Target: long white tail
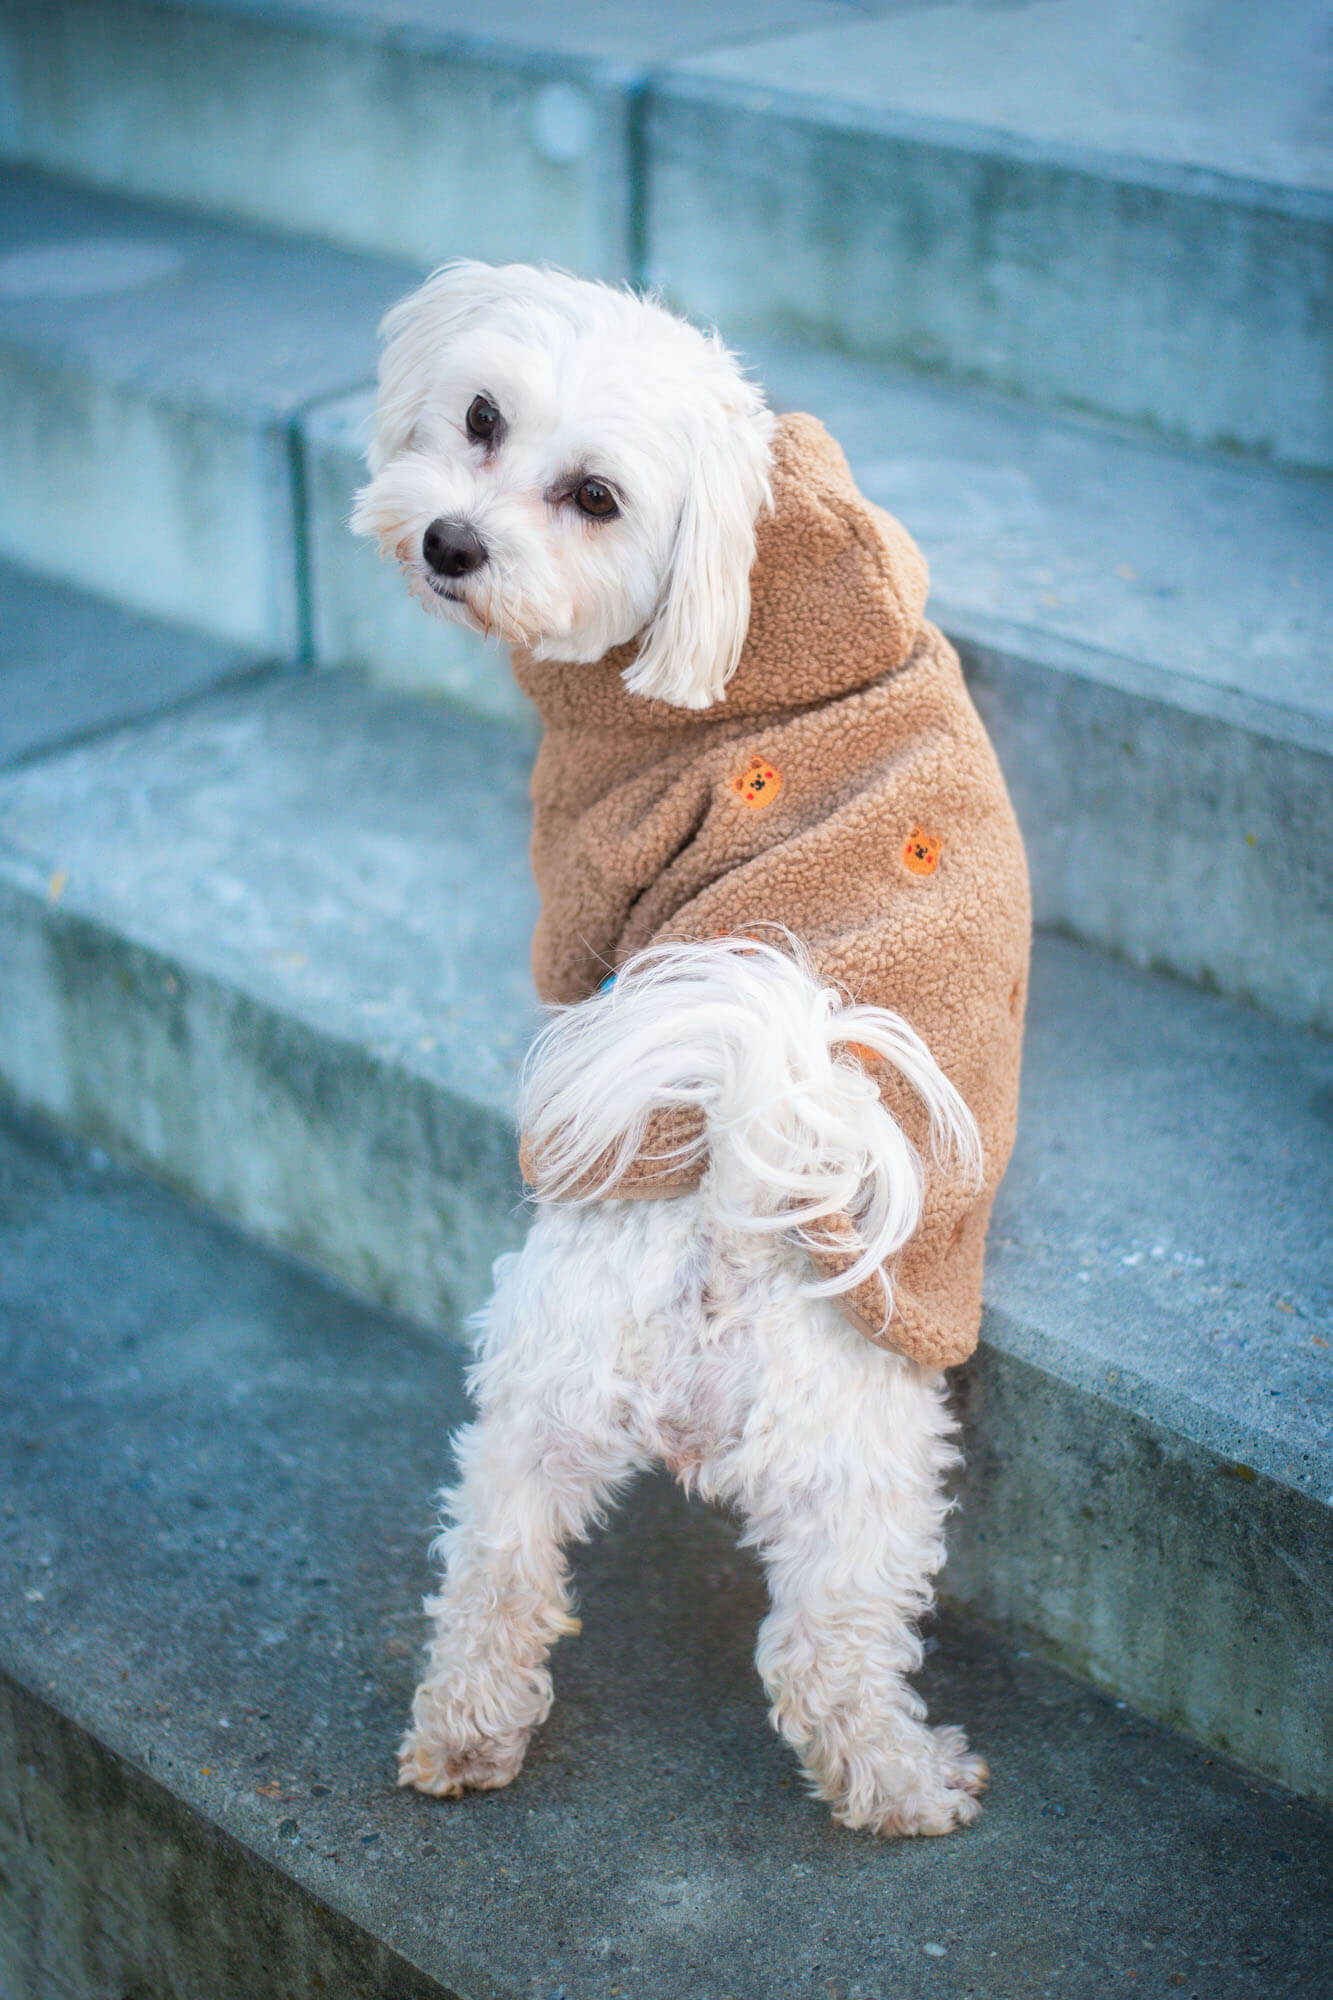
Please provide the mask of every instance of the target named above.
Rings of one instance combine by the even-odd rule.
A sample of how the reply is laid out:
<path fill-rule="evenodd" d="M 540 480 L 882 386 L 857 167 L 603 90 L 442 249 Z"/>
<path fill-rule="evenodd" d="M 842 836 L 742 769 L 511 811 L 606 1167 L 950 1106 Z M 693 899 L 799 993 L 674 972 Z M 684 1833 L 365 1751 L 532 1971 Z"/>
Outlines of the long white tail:
<path fill-rule="evenodd" d="M 593 1200 L 605 1193 L 642 1149 L 650 1113 L 664 1109 L 701 1113 L 702 1127 L 663 1162 L 676 1166 L 707 1152 L 714 1203 L 730 1228 L 791 1236 L 812 1249 L 860 1250 L 840 1276 L 808 1285 L 819 1295 L 850 1290 L 900 1252 L 920 1222 L 924 1183 L 922 1162 L 851 1045 L 859 1045 L 898 1070 L 929 1110 L 933 1157 L 973 1180 L 980 1176 L 981 1148 L 974 1118 L 917 1033 L 894 1012 L 855 1003 L 819 980 L 804 949 L 776 925 L 773 944 L 741 938 L 650 948 L 630 960 L 606 989 L 581 1004 L 557 1010 L 530 1050 L 522 1087 L 521 1122 L 541 1174 L 540 1196 Z M 838 1214 L 855 1223 L 857 1240 L 820 1233 L 820 1221 Z"/>

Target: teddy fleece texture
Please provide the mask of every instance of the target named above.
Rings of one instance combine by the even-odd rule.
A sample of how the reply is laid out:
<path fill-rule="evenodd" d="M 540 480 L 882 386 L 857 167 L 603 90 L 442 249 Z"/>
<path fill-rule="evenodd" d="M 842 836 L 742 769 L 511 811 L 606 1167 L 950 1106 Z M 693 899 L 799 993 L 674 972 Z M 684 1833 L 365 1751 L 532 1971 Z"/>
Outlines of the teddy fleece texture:
<path fill-rule="evenodd" d="M 758 524 L 748 640 L 723 700 L 698 712 L 629 694 L 621 678 L 636 649 L 618 649 L 590 667 L 514 658 L 515 673 L 546 725 L 533 776 L 533 863 L 542 902 L 532 962 L 543 1001 L 579 1002 L 639 948 L 781 924 L 804 940 L 821 974 L 859 999 L 899 1012 L 921 1035 L 976 1117 L 985 1154 L 984 1186 L 965 1186 L 933 1163 L 921 1104 L 893 1072 L 874 1070 L 886 1104 L 917 1144 L 927 1171 L 923 1222 L 898 1261 L 890 1324 L 877 1277 L 837 1301 L 860 1331 L 930 1367 L 953 1365 L 973 1351 L 980 1322 L 983 1245 L 993 1197 L 1013 1145 L 1030 938 L 1029 891 L 1022 843 L 999 768 L 948 641 L 925 618 L 926 564 L 903 526 L 859 495 L 842 452 L 814 418 L 792 414 L 778 423 L 772 471 L 774 510 Z M 669 1151 L 674 1128 L 663 1120 L 614 1194 L 671 1194 L 699 1180 L 701 1166 L 664 1172 L 651 1158 Z M 851 1261 L 831 1251 L 815 1257 L 823 1275 Z"/>

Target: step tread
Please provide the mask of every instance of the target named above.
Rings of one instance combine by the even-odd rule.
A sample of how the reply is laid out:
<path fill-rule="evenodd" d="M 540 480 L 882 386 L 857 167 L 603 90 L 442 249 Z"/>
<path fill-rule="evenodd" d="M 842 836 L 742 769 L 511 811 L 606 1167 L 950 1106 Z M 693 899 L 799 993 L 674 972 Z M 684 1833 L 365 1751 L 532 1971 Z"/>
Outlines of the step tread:
<path fill-rule="evenodd" d="M 1333 191 L 1333 150 L 1325 100 L 1333 47 L 1324 0 L 1289 8 L 1280 23 L 1235 21 L 1219 34 L 1210 0 L 1140 0 L 1109 15 L 1090 12 L 1080 0 L 1050 0 L 1037 11 L 977 13 L 959 6 L 906 11 L 883 0 L 852 6 L 844 0 L 723 0 L 689 0 L 671 9 L 580 4 L 562 11 L 558 35 L 543 0 L 506 0 L 488 9 L 480 32 L 475 8 L 453 0 L 167 0 L 190 11 L 227 13 L 359 39 L 406 40 L 427 50 L 527 55 L 575 65 L 612 64 L 636 70 L 669 66 L 670 80 L 703 79 L 805 99 L 815 115 L 837 122 L 852 112 L 928 122 L 937 135 L 978 133 L 989 139 L 1203 170 L 1294 188 Z"/>
<path fill-rule="evenodd" d="M 201 1938 L 266 1936 L 279 1881 L 419 1968 L 425 1991 L 500 1995 L 712 1992 L 719 1965 L 736 2000 L 784 1992 L 872 1995 L 1047 1990 L 1093 2000 L 1115 1987 L 1300 1997 L 1316 1989 L 1332 1908 L 1333 1822 L 957 1619 L 945 1616 L 921 1681 L 935 1717 L 964 1723 L 992 1760 L 994 1791 L 979 1827 L 947 1841 L 883 1845 L 834 1831 L 769 1730 L 750 1657 L 763 1591 L 727 1520 L 648 1480 L 577 1560 L 583 1635 L 556 1652 L 557 1705 L 514 1788 L 456 1806 L 394 1791 L 391 1756 L 413 1683 L 431 1492 L 444 1470 L 445 1436 L 464 1411 L 457 1352 L 430 1334 L 367 1308 L 139 1179 L 30 1127 L 0 1129 L 0 1203 L 8 1236 L 0 1286 L 7 1389 L 0 1418 L 7 1501 L 0 1513 L 0 1655 L 8 1678 L 66 1716 L 107 1755 L 125 1758 L 193 1816 L 176 1849 L 169 1907 L 145 1911 L 128 1854 L 155 1855 L 162 1835 L 127 1818 L 125 1781 L 106 1778 L 67 1805 L 103 1870 L 74 1933 L 76 1970 L 111 1930 L 129 1975 L 172 1956 L 167 1930 L 199 1924 Z M 60 1737 L 37 1728 L 14 1778 L 20 1825 L 45 1824 L 62 1778 Z M 230 1904 L 202 1903 L 208 1844 L 229 1835 L 249 1862 L 228 1874 Z M 247 1991 L 286 1991 L 309 1959 L 264 1964 Z M 20 1889 L 47 1866 L 21 1839 L 10 1858 Z M 123 1859 L 108 1865 L 96 1838 L 106 1816 Z M 32 1895 L 21 1932 L 33 1948 Z"/>
<path fill-rule="evenodd" d="M 961 6 L 865 9 L 878 17 L 793 30 L 692 56 L 679 66 L 684 75 L 804 100 L 815 119 L 856 111 L 885 120 L 923 121 L 947 142 L 949 127 L 966 127 L 1002 150 L 1007 139 L 1031 150 L 1120 156 L 1123 161 L 1212 172 L 1310 192 L 1333 193 L 1333 139 L 1326 98 L 1333 69 L 1333 22 L 1322 0 L 1285 8 L 1279 21 L 1235 16 L 1221 32 L 1210 0 L 1132 0 L 1111 10 L 1090 9 L 1080 0 L 1049 0 L 1039 8 L 978 10 Z"/>
<path fill-rule="evenodd" d="M 1041 662 L 1318 751 L 1333 749 L 1333 689 L 1322 639 L 1333 620 L 1333 480 L 1148 444 L 1103 426 L 1060 419 L 998 398 L 803 346 L 756 345 L 751 357 L 779 407 L 811 407 L 844 443 L 866 491 L 909 523 L 933 564 L 936 615 L 960 640 L 1023 648 Z M 374 362 L 374 328 L 385 305 L 415 280 L 409 266 L 72 187 L 27 169 L 0 168 L 0 339 L 187 406 L 302 420 L 316 445 L 360 449 L 369 420 Z M 69 250 L 53 265 L 47 250 L 104 237 L 88 267 L 98 311 L 71 311 Z"/>
<path fill-rule="evenodd" d="M 505 1119 L 534 1011 L 526 966 L 534 899 L 527 873 L 526 746 L 510 733 L 329 676 L 232 693 L 0 779 L 0 877 L 40 897 L 55 873 L 64 878 L 61 910 L 208 975 Z M 1232 1460 L 1333 1504 L 1333 1448 L 1326 1421 L 1333 1315 L 1333 1156 L 1326 1140 L 1333 1095 L 1333 1044 L 1053 937 L 1037 944 L 1019 1145 L 995 1215 L 987 1290 L 987 1338 Z"/>
<path fill-rule="evenodd" d="M 0 165 L 0 341 L 105 381 L 139 388 L 157 399 L 203 409 L 281 419 L 375 377 L 375 328 L 384 309 L 420 275 L 401 263 L 75 186 L 28 168 Z"/>
<path fill-rule="evenodd" d="M 1333 622 L 1333 480 L 1144 442 L 1107 426 L 1057 417 L 977 389 L 961 388 L 800 344 L 748 342 L 742 356 L 778 410 L 805 409 L 820 417 L 843 446 L 863 491 L 908 524 L 931 564 L 933 616 L 959 641 L 1005 649 L 1040 664 L 1307 748 L 1333 753 L 1333 689 L 1325 636 Z M 303 428 L 315 449 L 357 459 L 373 407 L 373 392 L 358 389 L 309 413 Z"/>
<path fill-rule="evenodd" d="M 776 346 L 755 350 L 755 366 L 779 408 L 811 408 L 843 443 L 864 491 L 908 523 L 931 563 L 934 614 L 959 637 L 984 644 L 1020 631 L 1033 637 L 1037 659 L 1311 747 L 1333 750 L 1333 676 L 1329 675 L 1326 636 L 1333 618 L 1333 480 L 1142 442 L 1101 425 L 1065 420 L 999 398 L 806 348 Z"/>
<path fill-rule="evenodd" d="M 0 767 L 170 708 L 205 691 L 255 673 L 262 662 L 253 651 L 126 611 L 81 591 L 40 578 L 0 558 Z"/>
<path fill-rule="evenodd" d="M 63 0 L 34 40 L 12 4 L 3 10 L 13 72 L 0 146 L 83 176 L 434 263 L 450 252 L 545 258 L 617 278 L 641 267 L 672 296 L 731 326 L 815 332 L 831 344 L 995 384 L 1055 408 L 1099 410 L 1158 432 L 1327 468 L 1330 420 L 1318 337 L 1333 200 L 1333 153 L 1320 109 L 1328 68 L 1319 8 L 1289 9 L 1280 30 L 1233 22 L 1220 34 L 1205 0 L 1085 21 L 1082 0 L 1046 0 L 1038 10 L 927 8 L 790 0 L 775 13 L 750 0 L 659 10 L 588 5 L 554 15 L 526 0 L 476 14 L 423 0 L 216 0 L 103 10 Z"/>
<path fill-rule="evenodd" d="M 224 12 L 360 38 L 401 39 L 431 51 L 486 50 L 637 68 L 744 40 L 775 30 L 836 26 L 847 19 L 846 0 L 681 0 L 669 10 L 645 5 L 580 4 L 562 11 L 557 28 L 546 0 L 496 0 L 485 9 L 484 26 L 469 0 L 166 0 L 191 11 Z"/>

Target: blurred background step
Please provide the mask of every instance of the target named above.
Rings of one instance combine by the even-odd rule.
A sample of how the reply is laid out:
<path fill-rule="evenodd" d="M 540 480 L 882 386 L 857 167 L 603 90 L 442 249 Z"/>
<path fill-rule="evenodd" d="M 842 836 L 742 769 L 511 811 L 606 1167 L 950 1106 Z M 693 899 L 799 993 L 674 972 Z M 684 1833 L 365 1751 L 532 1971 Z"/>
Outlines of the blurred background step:
<path fill-rule="evenodd" d="M 511 0 L 485 14 L 448 0 L 55 0 L 0 0 L 0 152 L 98 183 L 294 229 L 427 265 L 459 253 L 552 261 L 589 274 L 646 277 L 736 337 L 794 335 L 1017 393 L 1044 405 L 1094 410 L 1186 439 L 1327 468 L 1333 461 L 1333 384 L 1325 332 L 1333 306 L 1333 147 L 1326 116 L 1333 38 L 1326 0 L 1292 0 L 1274 15 L 1233 0 L 1126 0 L 1112 11 L 1077 0 L 1018 7 L 848 5 L 835 0 L 695 0 L 671 9 Z"/>
<path fill-rule="evenodd" d="M 1050 1992 L 1090 2000 L 1121 1990 L 1225 1994 L 1228 2000 L 1306 2000 L 1318 1989 L 1332 1908 L 1333 1829 L 1327 1816 L 1145 1721 L 953 1613 L 931 1622 L 922 1687 L 935 1720 L 961 1723 L 990 1760 L 994 1783 L 979 1825 L 947 1841 L 884 1843 L 834 1830 L 768 1725 L 751 1653 L 765 1598 L 757 1566 L 724 1513 L 686 1502 L 663 1477 L 640 1481 L 575 1562 L 583 1633 L 555 1649 L 556 1705 L 511 1789 L 453 1805 L 394 1790 L 393 1753 L 415 1679 L 434 1489 L 448 1470 L 447 1433 L 466 1413 L 457 1346 L 372 1310 L 126 1172 L 33 1128 L 0 1121 L 0 1205 L 9 1235 L 0 1284 L 6 1375 L 0 1445 L 9 1490 L 23 1495 L 0 1519 L 0 1989 L 17 1996 L 378 1994 L 388 2000 L 650 1993 L 671 2000 L 714 1990 L 719 1966 L 734 2000 L 829 1992 L 917 2000 L 948 1992 Z"/>
<path fill-rule="evenodd" d="M 184 703 L 204 692 L 274 670 L 274 665 L 246 649 L 113 607 L 102 600 L 0 560 L 0 767 L 38 757 L 54 747 L 73 743 Z"/>
<path fill-rule="evenodd" d="M 0 553 L 144 611 L 191 625 L 240 645 L 292 656 L 305 650 L 304 507 L 295 426 L 304 408 L 373 378 L 377 318 L 412 278 L 404 268 L 317 244 L 300 243 L 79 189 L 22 168 L 0 169 Z"/>
<path fill-rule="evenodd" d="M 626 276 L 633 251 L 632 84 L 644 63 L 713 46 L 727 34 L 841 18 L 833 0 L 687 0 L 671 8 L 565 6 L 555 13 L 545 0 L 508 0 L 482 10 L 450 0 L 120 0 L 1 0 L 0 151 L 102 185 L 194 205 L 432 265 L 453 254 L 555 262 L 586 275 Z"/>
<path fill-rule="evenodd" d="M 515 1072 L 535 1016 L 525 962 L 534 904 L 527 871 L 527 748 L 515 733 L 331 675 L 294 677 L 220 696 L 0 778 L 0 1079 L 18 1101 L 138 1160 L 269 1240 L 310 1257 L 375 1301 L 448 1326 L 484 1294 L 490 1257 L 522 1236 L 512 1117 Z M 983 1350 L 961 1384 L 971 1460 L 947 1590 L 1142 1708 L 1314 1795 L 1332 1798 L 1333 1459 L 1327 1425 L 1333 1271 L 1333 1045 L 1055 938 L 1042 939 L 1036 954 L 1019 1144 L 994 1217 Z"/>
<path fill-rule="evenodd" d="M 1099 425 L 1050 417 L 1010 401 L 798 347 L 759 344 L 747 355 L 778 407 L 814 410 L 844 445 L 863 490 L 909 524 L 932 565 L 931 612 L 955 640 L 1000 755 L 1028 844 L 1039 921 L 1299 1021 L 1333 1032 L 1333 685 L 1327 633 L 1333 628 L 1333 485 L 1323 478 L 1162 447 Z M 323 405 L 303 423 L 315 658 L 324 665 L 362 665 L 387 684 L 437 690 L 487 715 L 526 719 L 503 652 L 423 612 L 367 544 L 351 547 L 346 529 L 373 399 L 367 391 Z"/>
<path fill-rule="evenodd" d="M 648 275 L 691 312 L 718 319 L 735 338 L 788 334 L 996 387 L 1048 406 L 1093 410 L 1181 438 L 1327 468 L 1333 461 L 1333 378 L 1327 334 L 1333 311 L 1333 132 L 1327 114 L 1333 67 L 1333 19 L 1325 0 L 1256 11 L 1238 0 L 1123 0 L 1112 9 L 1079 0 L 1044 0 L 1037 6 L 883 8 L 883 18 L 784 32 L 685 60 L 655 80 L 646 106 L 644 224 Z"/>

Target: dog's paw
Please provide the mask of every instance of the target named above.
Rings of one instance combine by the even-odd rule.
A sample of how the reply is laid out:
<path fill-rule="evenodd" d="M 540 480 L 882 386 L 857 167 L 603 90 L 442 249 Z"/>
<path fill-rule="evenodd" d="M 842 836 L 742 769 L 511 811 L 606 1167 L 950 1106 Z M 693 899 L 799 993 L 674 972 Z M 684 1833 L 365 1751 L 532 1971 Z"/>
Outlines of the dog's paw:
<path fill-rule="evenodd" d="M 415 1726 L 408 1731 L 398 1751 L 398 1784 L 441 1798 L 459 1798 L 468 1790 L 496 1790 L 510 1784 L 521 1769 L 528 1740 L 526 1732 L 498 1738 L 476 1737 L 468 1741 L 442 1740 Z"/>
<path fill-rule="evenodd" d="M 885 1837 L 944 1835 L 972 1824 L 981 1814 L 979 1796 L 989 1784 L 989 1770 L 983 1758 L 969 1751 L 962 1730 L 946 1726 L 928 1730 L 929 1752 L 902 1795 L 895 1799 L 874 1830 Z"/>
<path fill-rule="evenodd" d="M 896 1759 L 891 1770 L 886 1770 L 873 1798 L 835 1807 L 834 1817 L 842 1824 L 871 1831 L 884 1838 L 944 1835 L 972 1824 L 981 1815 L 979 1797 L 990 1781 L 985 1759 L 968 1751 L 964 1735 L 958 1728 L 946 1727 L 924 1731 L 919 1753 Z"/>
<path fill-rule="evenodd" d="M 987 1789 L 990 1781 L 989 1768 L 984 1758 L 969 1751 L 963 1731 L 955 1726 L 941 1726 L 931 1731 L 936 1746 L 940 1769 L 950 1787 L 977 1797 Z"/>

